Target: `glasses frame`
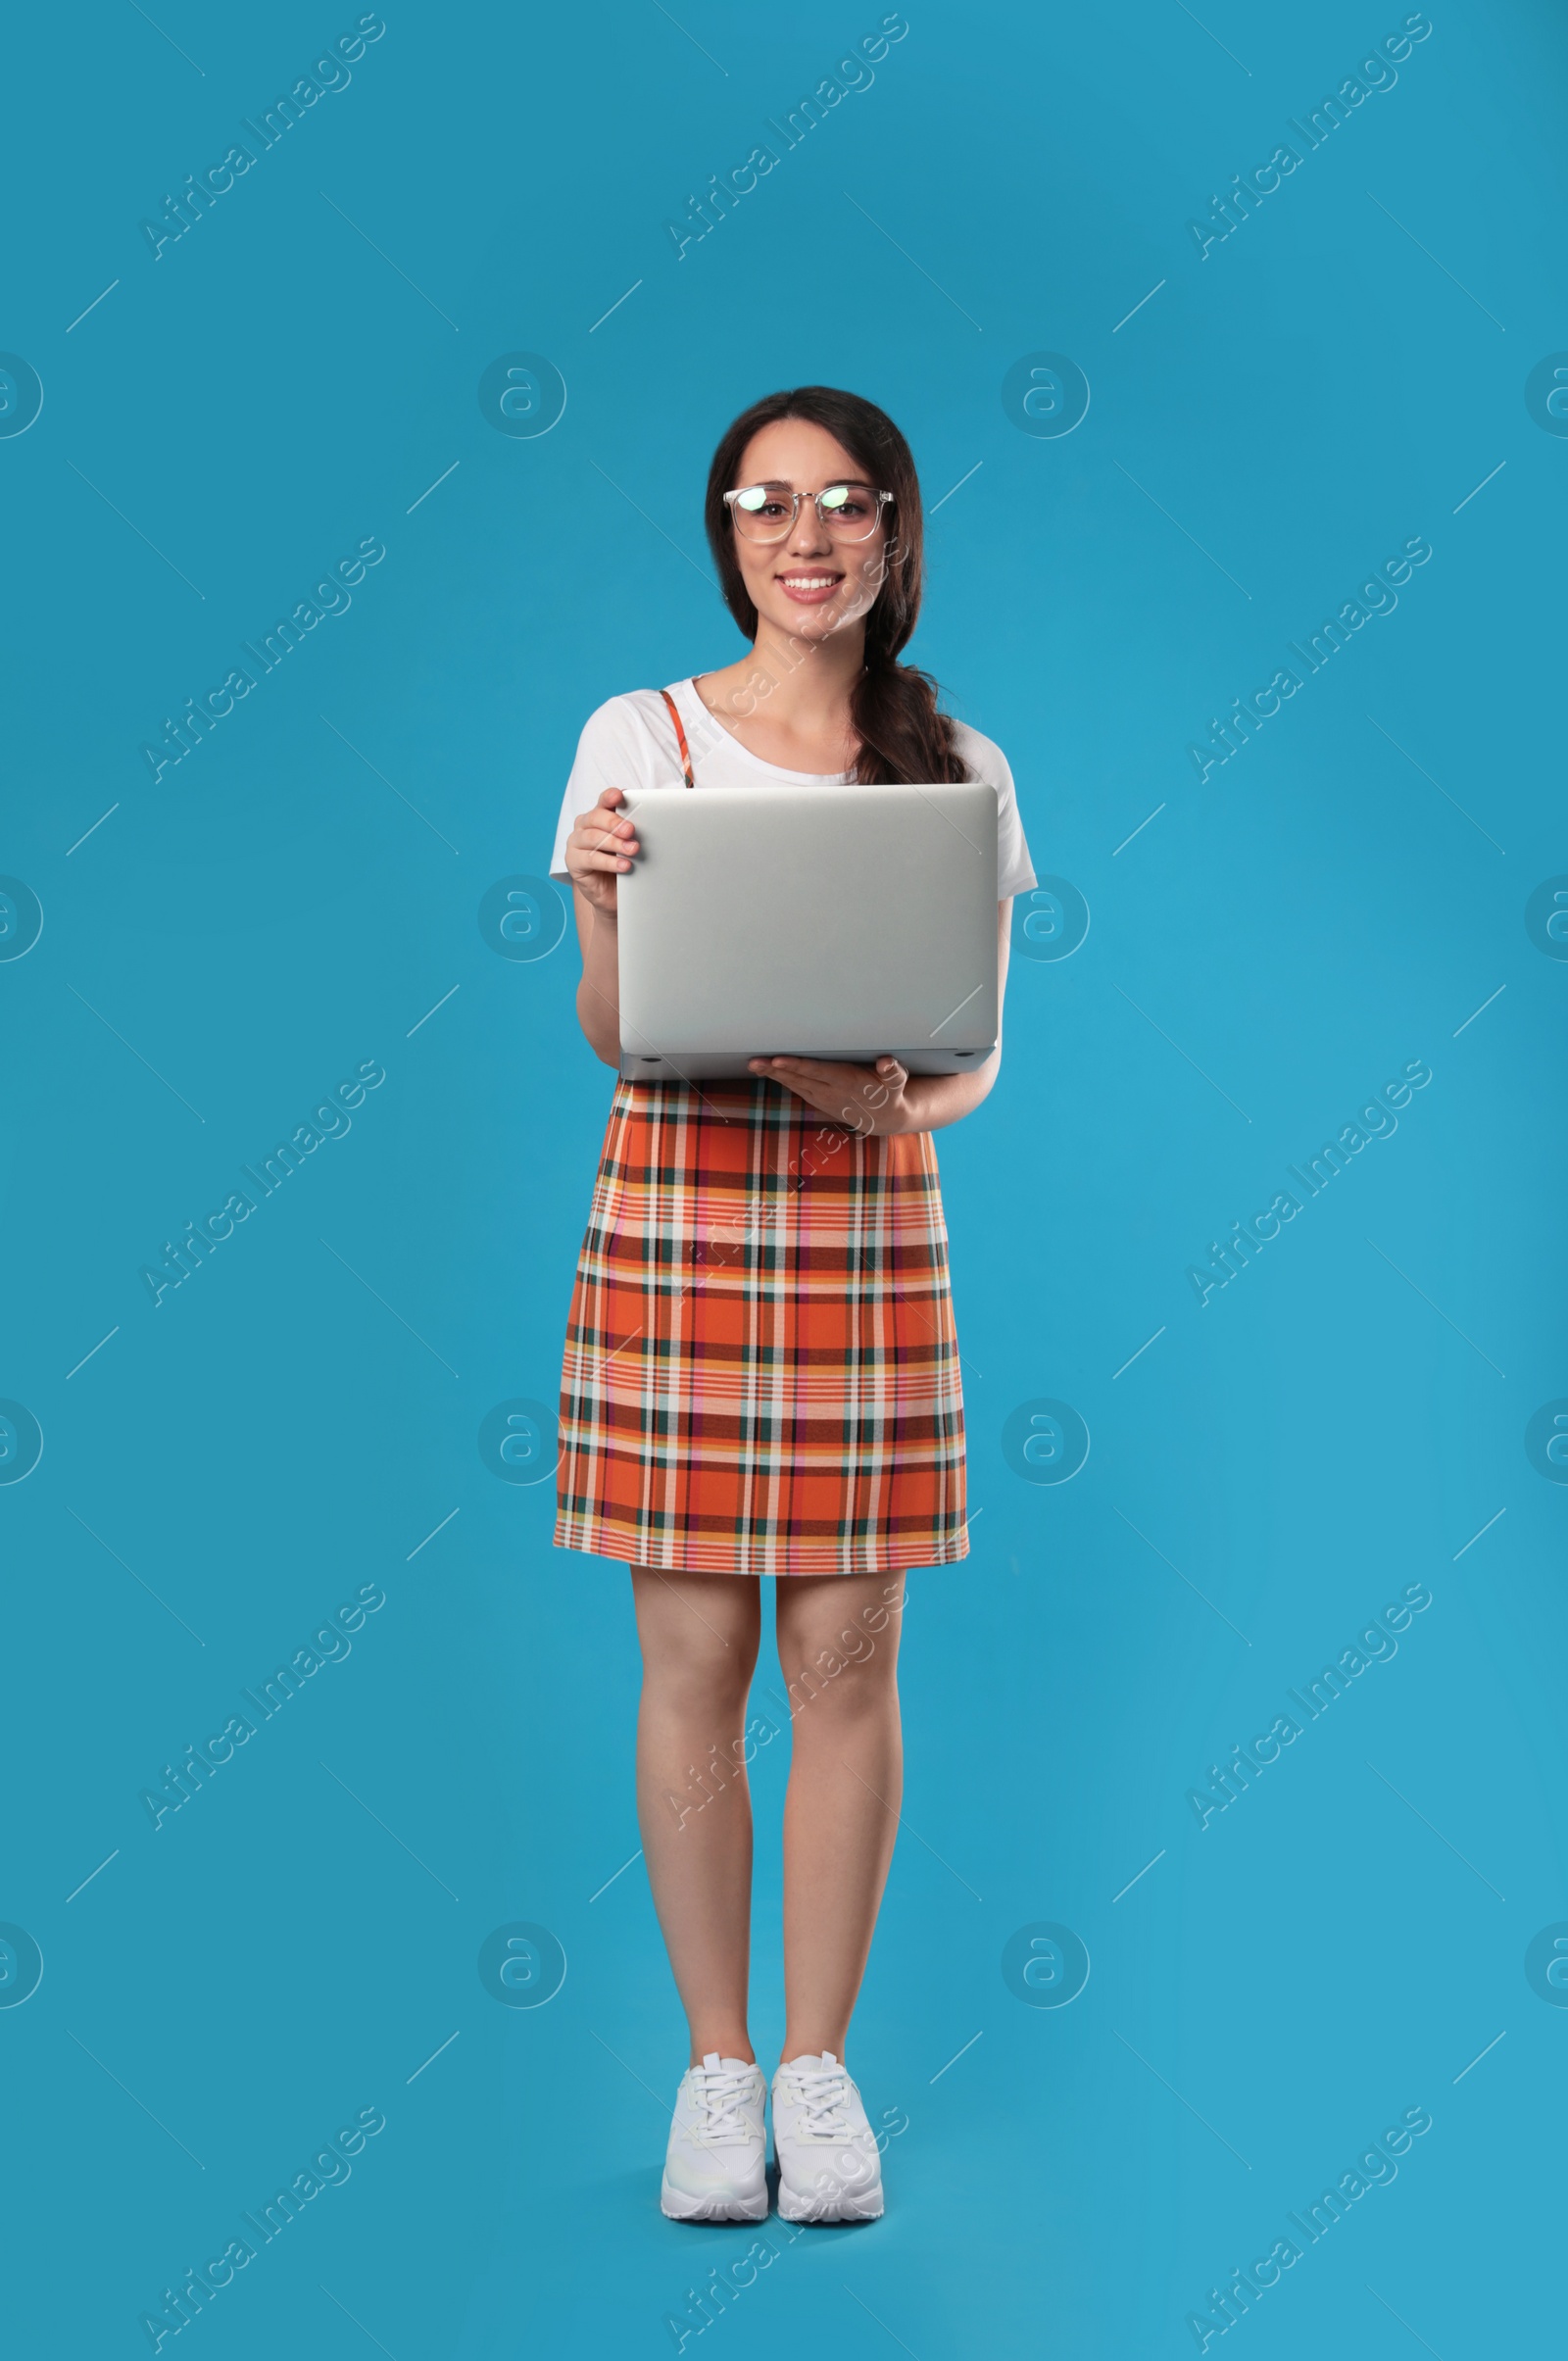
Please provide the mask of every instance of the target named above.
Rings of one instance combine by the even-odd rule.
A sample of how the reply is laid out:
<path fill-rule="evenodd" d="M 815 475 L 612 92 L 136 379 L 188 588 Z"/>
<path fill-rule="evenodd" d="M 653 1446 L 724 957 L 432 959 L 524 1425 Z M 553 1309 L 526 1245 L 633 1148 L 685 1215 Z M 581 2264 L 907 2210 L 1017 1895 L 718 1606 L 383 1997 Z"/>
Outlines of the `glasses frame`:
<path fill-rule="evenodd" d="M 855 547 L 873 539 L 881 525 L 884 508 L 894 504 L 895 495 L 854 479 L 839 479 L 814 493 L 791 492 L 783 486 L 763 481 L 735 488 L 722 495 L 737 536 L 759 546 L 776 545 L 788 540 L 798 522 L 802 501 L 808 499 L 815 504 L 818 521 L 824 533 L 830 529 L 828 516 L 820 504 L 828 491 L 843 489 L 853 489 L 871 494 L 877 502 L 876 518 L 863 536 L 839 536 Z M 742 531 L 736 517 L 735 504 L 746 491 L 763 490 L 792 502 L 791 516 L 787 523 L 776 533 L 763 536 Z"/>

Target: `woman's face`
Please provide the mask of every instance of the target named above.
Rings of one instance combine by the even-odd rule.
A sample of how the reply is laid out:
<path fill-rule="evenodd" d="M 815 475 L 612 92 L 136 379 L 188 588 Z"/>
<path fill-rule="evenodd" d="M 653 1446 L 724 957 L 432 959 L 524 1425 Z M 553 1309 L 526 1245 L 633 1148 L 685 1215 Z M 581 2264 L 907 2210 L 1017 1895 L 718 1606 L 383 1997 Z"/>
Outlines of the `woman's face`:
<path fill-rule="evenodd" d="M 803 498 L 793 528 L 778 541 L 765 544 L 750 540 L 731 522 L 732 543 L 742 576 L 759 615 L 786 635 L 821 641 L 846 622 L 867 614 L 883 582 L 888 539 L 885 507 L 867 540 L 844 541 L 820 523 L 814 501 Z M 765 484 L 784 492 L 817 493 L 831 485 L 866 482 L 865 470 L 826 429 L 806 419 L 788 418 L 771 422 L 753 437 L 742 457 L 734 488 Z"/>

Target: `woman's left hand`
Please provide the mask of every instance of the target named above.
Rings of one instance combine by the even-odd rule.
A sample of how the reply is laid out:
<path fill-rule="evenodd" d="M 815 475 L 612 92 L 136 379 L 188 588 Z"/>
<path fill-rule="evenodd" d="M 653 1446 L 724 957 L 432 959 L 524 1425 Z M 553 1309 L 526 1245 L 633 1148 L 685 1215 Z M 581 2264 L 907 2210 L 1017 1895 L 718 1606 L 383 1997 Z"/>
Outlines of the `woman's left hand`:
<path fill-rule="evenodd" d="M 867 1065 L 787 1057 L 752 1058 L 750 1071 L 776 1080 L 823 1115 L 863 1136 L 895 1134 L 915 1128 L 905 1095 L 909 1075 L 900 1061 L 888 1055 Z"/>

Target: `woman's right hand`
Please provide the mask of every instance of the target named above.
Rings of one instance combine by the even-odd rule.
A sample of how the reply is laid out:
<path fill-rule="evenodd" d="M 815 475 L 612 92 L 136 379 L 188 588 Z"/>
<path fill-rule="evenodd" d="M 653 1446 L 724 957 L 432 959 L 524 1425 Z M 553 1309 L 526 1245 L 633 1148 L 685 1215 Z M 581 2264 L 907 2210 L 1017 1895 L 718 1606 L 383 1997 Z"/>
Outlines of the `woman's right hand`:
<path fill-rule="evenodd" d="M 627 871 L 640 849 L 631 820 L 617 816 L 616 807 L 624 801 L 623 790 L 606 787 L 592 811 L 578 814 L 565 848 L 565 864 L 572 882 L 594 909 L 614 917 L 617 905 L 617 875 Z"/>

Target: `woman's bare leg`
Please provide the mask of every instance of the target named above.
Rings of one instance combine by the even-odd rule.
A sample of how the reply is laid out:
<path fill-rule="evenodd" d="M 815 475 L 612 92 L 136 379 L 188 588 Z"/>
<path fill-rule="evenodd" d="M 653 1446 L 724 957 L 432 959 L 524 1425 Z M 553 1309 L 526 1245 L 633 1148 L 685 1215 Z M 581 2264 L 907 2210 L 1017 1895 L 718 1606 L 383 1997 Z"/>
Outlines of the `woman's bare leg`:
<path fill-rule="evenodd" d="M 755 2058 L 747 2029 L 752 1834 L 749 1790 L 742 1755 L 746 1700 L 758 1651 L 760 1618 L 759 1581 L 754 1577 L 691 1574 L 631 1568 L 644 1670 L 637 1737 L 638 1812 L 651 1885 L 671 1967 L 689 2022 L 693 2065 L 710 2051 L 751 2062 Z"/>
<path fill-rule="evenodd" d="M 902 1574 L 778 1579 L 776 1622 L 779 1656 L 792 1707 L 793 1750 L 784 1815 L 784 1931 L 787 2023 L 783 2058 L 829 2050 L 843 2060 L 851 2014 L 861 1982 L 894 1845 L 902 1788 L 902 1744 L 896 1667 L 904 1593 Z"/>

